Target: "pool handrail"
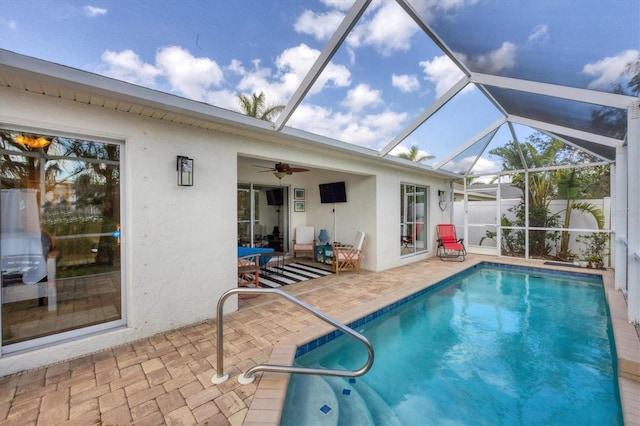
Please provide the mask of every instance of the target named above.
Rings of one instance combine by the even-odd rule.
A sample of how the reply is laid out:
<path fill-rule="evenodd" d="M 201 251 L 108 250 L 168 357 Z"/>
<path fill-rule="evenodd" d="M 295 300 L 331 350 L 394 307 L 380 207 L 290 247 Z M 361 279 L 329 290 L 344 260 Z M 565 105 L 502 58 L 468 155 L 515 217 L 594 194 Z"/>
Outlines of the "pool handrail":
<path fill-rule="evenodd" d="M 232 295 L 237 294 L 275 294 L 281 296 L 309 312 L 318 318 L 334 326 L 343 332 L 355 338 L 365 345 L 368 355 L 366 362 L 362 367 L 356 370 L 342 370 L 287 366 L 281 365 L 259 364 L 252 367 L 238 377 L 239 384 L 251 384 L 255 379 L 254 372 L 265 371 L 288 373 L 323 375 L 342 377 L 357 377 L 363 375 L 372 367 L 374 359 L 374 351 L 372 345 L 366 337 L 340 322 L 299 299 L 279 289 L 271 288 L 238 288 L 228 289 L 219 299 L 217 305 L 217 362 L 216 373 L 211 379 L 212 383 L 217 384 L 225 382 L 230 376 L 224 372 L 223 361 L 223 309 L 226 299 Z"/>

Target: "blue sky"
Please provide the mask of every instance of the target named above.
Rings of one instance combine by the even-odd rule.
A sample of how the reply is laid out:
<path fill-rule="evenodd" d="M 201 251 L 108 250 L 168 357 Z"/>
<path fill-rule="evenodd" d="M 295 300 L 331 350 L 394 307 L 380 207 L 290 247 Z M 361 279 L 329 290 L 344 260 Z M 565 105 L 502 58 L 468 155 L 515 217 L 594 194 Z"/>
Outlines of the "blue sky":
<path fill-rule="evenodd" d="M 0 0 L 0 48 L 85 70 L 237 111 L 236 93 L 264 92 L 269 103 L 286 104 L 302 79 L 353 2 L 344 0 L 193 0 L 173 1 L 143 0 Z M 624 65 L 640 55 L 638 2 L 634 0 L 601 1 L 591 0 L 542 0 L 518 2 L 517 9 L 511 0 L 417 0 L 411 2 L 427 23 L 444 36 L 454 52 L 477 71 L 490 71 L 505 75 L 607 91 L 620 78 Z M 462 76 L 453 63 L 417 26 L 393 0 L 374 0 L 287 125 L 374 149 L 380 149 Z M 465 90 L 457 107 L 441 111 L 432 121 L 409 137 L 402 148 L 417 144 L 423 151 L 436 156 L 432 163 L 441 160 L 500 116 L 477 90 Z"/>

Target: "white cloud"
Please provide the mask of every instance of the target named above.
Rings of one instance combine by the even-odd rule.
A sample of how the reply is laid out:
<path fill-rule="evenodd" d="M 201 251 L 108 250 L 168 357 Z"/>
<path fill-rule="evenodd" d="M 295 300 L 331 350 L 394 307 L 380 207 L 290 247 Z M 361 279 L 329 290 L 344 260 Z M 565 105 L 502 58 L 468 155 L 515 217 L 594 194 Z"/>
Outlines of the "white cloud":
<path fill-rule="evenodd" d="M 272 73 L 270 68 L 262 67 L 259 61 L 254 61 L 254 68 L 245 72 L 237 86 L 239 90 L 248 93 L 256 93 L 263 92 L 269 104 L 286 104 L 301 83 L 321 52 L 303 44 L 287 49 L 275 59 L 276 70 Z M 345 66 L 329 63 L 311 88 L 309 94 L 320 93 L 326 86 L 343 87 L 349 86 L 351 76 L 350 72 Z M 238 64 L 233 65 L 237 68 Z"/>
<path fill-rule="evenodd" d="M 328 108 L 304 103 L 300 105 L 294 113 L 288 125 L 310 132 L 354 144 L 374 149 L 379 149 L 388 143 L 401 128 L 403 123 L 407 118 L 407 114 L 390 111 L 385 111 L 379 114 L 360 116 L 352 112 L 348 113 L 335 112 Z"/>
<path fill-rule="evenodd" d="M 126 50 L 119 52 L 107 50 L 102 54 L 101 58 L 105 66 L 99 71 L 104 75 L 120 80 L 129 82 L 135 84 L 151 87 L 155 86 L 156 78 L 161 75 L 161 71 L 154 66 L 143 62 L 138 55 L 131 50 Z"/>
<path fill-rule="evenodd" d="M 502 170 L 500 164 L 482 157 L 478 159 L 474 166 L 473 163 L 476 159 L 476 156 L 469 156 L 463 158 L 456 162 L 452 161 L 444 165 L 443 169 L 457 173 L 466 174 L 471 166 L 473 165 L 473 174 L 480 174 L 492 172 L 498 172 Z"/>
<path fill-rule="evenodd" d="M 241 61 L 234 59 L 233 59 L 227 69 L 240 75 L 245 75 L 246 71 Z"/>
<path fill-rule="evenodd" d="M 374 149 L 379 149 L 385 146 L 402 128 L 402 124 L 408 117 L 408 113 L 400 113 L 388 110 L 378 114 L 371 114 L 353 121 L 341 133 L 339 139 L 352 143 Z"/>
<path fill-rule="evenodd" d="M 273 83 L 271 81 L 271 69 L 262 67 L 261 68 L 260 61 L 254 61 L 254 68 L 245 72 L 242 78 L 236 87 L 240 91 L 248 94 L 264 92 L 267 102 L 277 104 L 282 103 L 287 97 L 288 93 L 283 93 L 283 89 L 281 84 Z"/>
<path fill-rule="evenodd" d="M 640 60 L 640 51 L 636 50 L 627 50 L 614 57 L 608 57 L 594 63 L 589 63 L 583 67 L 583 72 L 597 78 L 587 85 L 589 89 L 610 89 L 611 85 L 621 81 L 626 72 L 626 68 L 629 63 Z"/>
<path fill-rule="evenodd" d="M 401 75 L 396 75 L 395 72 L 392 76 L 392 85 L 398 89 L 403 92 L 411 92 L 419 89 L 420 85 L 419 81 L 415 75 L 409 75 L 405 74 Z"/>
<path fill-rule="evenodd" d="M 205 99 L 206 91 L 211 87 L 217 87 L 221 85 L 224 79 L 223 71 L 216 62 L 208 58 L 197 58 L 193 56 L 186 50 L 180 47 L 174 46 L 161 49 L 156 55 L 156 62 L 158 67 L 168 79 L 173 89 L 192 99 L 202 101 Z"/>
<path fill-rule="evenodd" d="M 407 113 L 399 113 L 387 110 L 379 114 L 372 114 L 361 117 L 351 117 L 347 115 L 350 119 L 346 125 L 340 128 L 337 134 L 337 139 L 350 143 L 374 149 L 379 149 L 386 145 L 397 133 L 401 129 L 401 125 L 407 117 Z"/>
<path fill-rule="evenodd" d="M 469 58 L 464 55 L 460 54 L 459 57 L 467 59 L 462 62 L 468 62 L 470 68 L 478 72 L 491 73 L 500 73 L 501 71 L 508 70 L 514 67 L 517 48 L 515 44 L 508 42 L 503 42 L 501 47 L 487 54 Z"/>
<path fill-rule="evenodd" d="M 88 5 L 83 8 L 86 17 L 92 18 L 97 16 L 106 15 L 108 11 L 104 8 L 100 8 Z"/>
<path fill-rule="evenodd" d="M 238 111 L 239 107 L 238 101 L 235 93 L 228 90 L 221 90 L 219 91 L 210 91 L 206 93 L 204 101 L 212 105 L 229 110 Z"/>
<path fill-rule="evenodd" d="M 542 24 L 533 28 L 533 30 L 528 39 L 529 42 L 533 42 L 537 41 L 541 42 L 545 42 L 550 38 L 549 32 L 549 28 L 547 24 Z"/>
<path fill-rule="evenodd" d="M 16 30 L 18 27 L 17 22 L 14 20 L 7 20 L 3 17 L 0 17 L 0 24 L 2 27 L 6 27 L 10 30 Z"/>
<path fill-rule="evenodd" d="M 388 56 L 392 53 L 397 50 L 405 51 L 409 49 L 412 36 L 418 32 L 419 28 L 396 2 L 386 2 L 379 9 L 375 10 L 371 18 L 365 17 L 361 18 L 362 22 L 355 27 L 347 38 L 346 41 L 348 45 L 354 48 L 368 46 L 372 46 L 384 56 Z"/>
<path fill-rule="evenodd" d="M 395 134 L 397 131 L 402 129 L 402 123 L 408 118 L 408 113 L 404 112 L 396 112 L 389 110 L 383 112 L 378 114 L 370 114 L 361 119 L 362 123 L 373 128 L 384 130 L 387 135 Z"/>
<path fill-rule="evenodd" d="M 281 81 L 289 85 L 289 93 L 293 93 L 310 69 L 321 52 L 304 44 L 301 44 L 296 47 L 285 50 L 275 61 Z M 350 84 L 351 72 L 344 66 L 330 62 L 325 68 L 310 91 L 310 93 L 319 93 L 325 86 L 332 85 L 336 87 L 344 87 Z"/>
<path fill-rule="evenodd" d="M 315 13 L 309 10 L 305 10 L 295 23 L 294 27 L 297 32 L 310 35 L 319 40 L 328 40 L 333 34 L 344 17 L 344 14 L 335 10 L 324 13 Z"/>
<path fill-rule="evenodd" d="M 366 84 L 359 84 L 354 88 L 349 90 L 346 97 L 341 104 L 346 108 L 356 112 L 368 107 L 372 107 L 382 103 L 381 91 L 372 89 Z"/>
<path fill-rule="evenodd" d="M 426 79 L 434 84 L 436 89 L 436 98 L 440 97 L 460 80 L 464 77 L 464 73 L 454 64 L 449 57 L 444 55 L 442 56 L 435 57 L 430 61 L 422 61 L 418 64 L 423 67 Z"/>
<path fill-rule="evenodd" d="M 323 4 L 331 8 L 335 8 L 336 9 L 345 11 L 349 10 L 352 5 L 353 2 L 349 1 L 341 0 L 321 0 Z"/>

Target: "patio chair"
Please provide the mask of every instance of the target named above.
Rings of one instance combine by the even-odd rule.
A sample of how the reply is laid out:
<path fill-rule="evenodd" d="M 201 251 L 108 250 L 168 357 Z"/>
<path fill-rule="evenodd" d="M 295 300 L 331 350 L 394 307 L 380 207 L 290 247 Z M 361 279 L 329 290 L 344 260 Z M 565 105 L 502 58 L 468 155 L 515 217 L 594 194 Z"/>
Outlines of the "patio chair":
<path fill-rule="evenodd" d="M 356 234 L 354 245 L 347 245 L 335 242 L 333 245 L 333 263 L 335 272 L 337 275 L 340 271 L 355 270 L 359 274 L 361 266 L 361 261 L 363 257 L 362 246 L 365 236 L 364 232 L 358 231 Z"/>
<path fill-rule="evenodd" d="M 253 287 L 257 288 L 261 287 L 260 282 L 260 254 L 256 253 L 238 257 L 238 287 Z"/>
<path fill-rule="evenodd" d="M 437 255 L 441 260 L 450 259 L 455 259 L 463 262 L 467 253 L 462 238 L 457 238 L 455 225 L 451 224 L 439 224 L 437 227 L 438 238 L 437 243 Z"/>
<path fill-rule="evenodd" d="M 299 254 L 307 253 L 313 258 L 315 246 L 315 234 L 314 227 L 297 227 L 295 230 L 295 238 L 293 241 L 293 249 L 294 259 Z"/>

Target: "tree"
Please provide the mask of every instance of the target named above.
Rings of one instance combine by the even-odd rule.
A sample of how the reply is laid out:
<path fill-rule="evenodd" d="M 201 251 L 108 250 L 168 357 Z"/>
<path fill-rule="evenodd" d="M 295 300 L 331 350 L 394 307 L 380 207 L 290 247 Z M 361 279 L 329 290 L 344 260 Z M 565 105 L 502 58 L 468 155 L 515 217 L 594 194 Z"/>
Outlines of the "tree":
<path fill-rule="evenodd" d="M 514 173 L 511 177 L 512 185 L 520 189 L 523 193 L 523 197 L 519 205 L 513 209 L 516 216 L 516 222 L 511 226 L 524 226 L 526 213 L 525 208 L 525 195 L 529 202 L 529 227 L 552 228 L 557 225 L 557 216 L 551 213 L 549 207 L 550 196 L 553 190 L 553 183 L 549 172 L 538 172 L 529 174 L 528 192 L 526 194 L 525 177 L 524 173 Z M 525 168 L 522 161 L 523 158 L 528 168 L 539 168 L 555 165 L 560 152 L 566 146 L 563 142 L 553 139 L 544 138 L 542 134 L 536 133 L 527 138 L 527 142 L 519 143 L 511 141 L 504 146 L 491 150 L 489 153 L 503 158 L 503 170 L 521 170 Z M 547 244 L 548 232 L 543 230 L 532 230 L 529 234 L 529 253 L 533 256 L 547 256 L 552 248 Z M 522 232 L 515 232 L 510 245 L 515 248 L 522 246 L 519 251 L 524 249 L 524 236 Z M 556 237 L 552 233 L 551 237 Z"/>
<path fill-rule="evenodd" d="M 513 209 L 517 221 L 509 226 L 523 226 L 525 221 L 524 196 L 529 200 L 529 227 L 552 228 L 559 226 L 559 215 L 551 213 L 549 205 L 553 195 L 566 201 L 563 228 L 569 228 L 572 210 L 593 215 L 600 230 L 604 227 L 604 213 L 595 205 L 584 202 L 577 203 L 576 199 L 593 194 L 594 183 L 600 181 L 608 172 L 608 166 L 600 166 L 599 168 L 577 169 L 563 169 L 529 173 L 528 193 L 525 194 L 524 173 L 515 173 L 511 176 L 513 185 L 522 190 L 523 198 L 520 204 Z M 522 157 L 529 169 L 548 167 L 560 164 L 568 165 L 591 161 L 590 156 L 558 140 L 546 138 L 538 133 L 529 137 L 526 142 L 519 144 L 513 141 L 502 147 L 492 150 L 491 154 L 503 157 L 503 170 L 521 170 L 525 168 L 522 162 Z M 558 234 L 540 230 L 530 230 L 529 251 L 534 256 L 547 256 L 551 250 L 546 240 L 558 241 Z M 569 254 L 569 231 L 562 231 L 560 237 L 560 246 L 557 252 L 562 258 Z M 511 233 L 507 246 L 517 249 L 524 240 L 518 233 Z M 599 187 L 595 192 L 601 194 Z"/>
<path fill-rule="evenodd" d="M 585 182 L 584 175 L 578 169 L 558 170 L 554 175 L 557 188 L 558 198 L 566 200 L 565 214 L 563 228 L 569 228 L 572 211 L 578 211 L 591 214 L 595 219 L 599 229 L 603 229 L 605 221 L 604 213 L 596 206 L 590 203 L 584 202 L 577 203 L 575 200 L 585 195 Z M 560 257 L 567 258 L 569 255 L 569 231 L 562 231 L 561 240 L 561 244 L 559 252 Z"/>
<path fill-rule="evenodd" d="M 254 93 L 249 97 L 240 93 L 236 94 L 240 107 L 242 113 L 246 115 L 267 121 L 273 121 L 274 116 L 278 114 L 284 110 L 285 106 L 281 105 L 266 106 L 266 101 L 264 93 L 260 92 L 259 94 Z"/>
<path fill-rule="evenodd" d="M 404 152 L 397 154 L 397 157 L 409 160 L 415 162 L 419 163 L 435 158 L 435 156 L 427 154 L 421 154 L 417 145 L 413 145 L 408 152 Z"/>

